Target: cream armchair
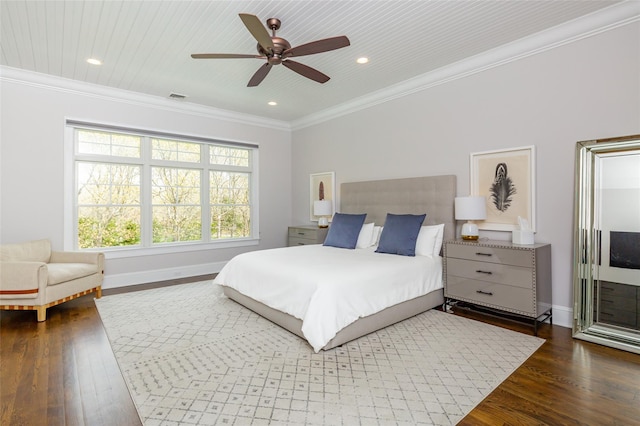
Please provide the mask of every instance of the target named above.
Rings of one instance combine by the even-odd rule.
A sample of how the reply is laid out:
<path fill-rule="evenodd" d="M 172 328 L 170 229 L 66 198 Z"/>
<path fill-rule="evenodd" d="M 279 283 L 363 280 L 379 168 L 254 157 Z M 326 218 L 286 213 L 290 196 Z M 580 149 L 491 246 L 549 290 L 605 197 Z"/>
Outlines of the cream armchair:
<path fill-rule="evenodd" d="M 104 254 L 95 252 L 66 252 L 52 251 L 50 240 L 38 240 L 20 244 L 0 245 L 0 310 L 36 310 L 38 322 L 46 321 L 46 309 L 69 300 L 94 292 L 97 298 L 101 298 L 101 290 L 104 274 Z"/>

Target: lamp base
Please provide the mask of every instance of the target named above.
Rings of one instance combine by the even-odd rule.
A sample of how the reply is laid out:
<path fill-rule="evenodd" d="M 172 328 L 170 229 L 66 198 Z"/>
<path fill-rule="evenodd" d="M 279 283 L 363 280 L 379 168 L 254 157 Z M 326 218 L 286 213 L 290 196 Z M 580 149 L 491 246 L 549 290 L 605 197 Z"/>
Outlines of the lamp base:
<path fill-rule="evenodd" d="M 326 217 L 320 217 L 318 220 L 318 227 L 321 228 L 328 228 L 328 218 Z"/>
<path fill-rule="evenodd" d="M 462 225 L 461 235 L 463 240 L 473 241 L 477 241 L 479 237 L 479 233 L 478 226 L 474 223 L 470 221 Z"/>

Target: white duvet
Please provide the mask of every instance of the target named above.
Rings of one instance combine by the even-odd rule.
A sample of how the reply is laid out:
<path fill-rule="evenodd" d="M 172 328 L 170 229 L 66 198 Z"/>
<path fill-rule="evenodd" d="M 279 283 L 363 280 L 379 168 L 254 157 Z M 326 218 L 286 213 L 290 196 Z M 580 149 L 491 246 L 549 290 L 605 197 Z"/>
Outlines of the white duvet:
<path fill-rule="evenodd" d="M 421 256 L 411 257 L 388 254 L 374 253 L 374 248 L 350 250 L 319 245 L 305 245 L 244 253 L 235 257 L 227 263 L 215 279 L 215 283 L 229 287 L 266 305 L 302 320 L 302 333 L 316 352 L 326 345 L 339 331 L 359 318 L 373 314 L 393 305 L 428 293 L 442 287 L 442 262 L 440 257 Z"/>

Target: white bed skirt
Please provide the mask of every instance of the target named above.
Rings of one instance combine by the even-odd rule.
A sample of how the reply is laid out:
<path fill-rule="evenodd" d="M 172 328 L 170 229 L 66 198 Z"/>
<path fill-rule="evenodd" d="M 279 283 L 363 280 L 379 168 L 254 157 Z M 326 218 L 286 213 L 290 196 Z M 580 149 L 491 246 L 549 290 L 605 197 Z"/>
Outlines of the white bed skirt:
<path fill-rule="evenodd" d="M 342 329 L 321 349 L 326 350 L 331 349 L 370 333 L 401 321 L 433 308 L 444 304 L 443 289 L 437 289 L 425 295 L 394 305 L 374 314 L 361 318 Z M 223 286 L 224 294 L 231 299 L 304 339 L 302 331 L 302 321 L 299 319 L 270 307 L 242 294 L 230 287 Z"/>

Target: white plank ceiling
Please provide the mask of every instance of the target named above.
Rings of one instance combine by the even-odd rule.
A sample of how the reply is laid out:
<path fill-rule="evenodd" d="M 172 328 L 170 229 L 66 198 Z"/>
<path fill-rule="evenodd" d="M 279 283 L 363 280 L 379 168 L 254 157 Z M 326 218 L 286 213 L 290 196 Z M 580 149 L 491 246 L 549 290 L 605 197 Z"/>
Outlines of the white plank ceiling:
<path fill-rule="evenodd" d="M 534 34 L 613 5 L 615 0 L 578 0 L 342 1 L 17 1 L 1 0 L 0 5 L 0 65 L 167 98 L 171 92 L 188 95 L 184 101 L 286 121 L 296 120 Z M 258 87 L 249 88 L 245 85 L 264 60 L 246 59 L 193 60 L 190 53 L 256 53 L 256 42 L 238 17 L 238 13 L 255 14 L 263 21 L 274 16 L 283 22 L 277 36 L 285 38 L 294 46 L 332 36 L 347 35 L 352 45 L 336 51 L 296 58 L 300 62 L 315 68 L 330 76 L 329 82 L 321 84 L 305 78 L 282 66 L 276 66 Z M 92 56 L 104 62 L 101 66 L 89 65 L 85 60 Z M 355 63 L 361 55 L 371 59 L 365 66 Z M 266 105 L 271 100 L 278 102 L 276 108 Z"/>

